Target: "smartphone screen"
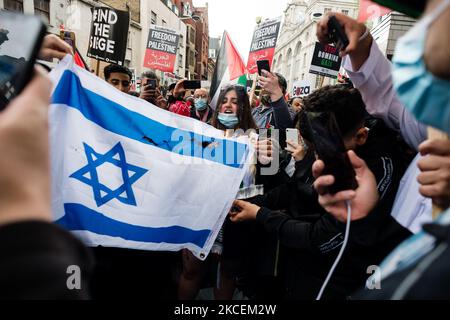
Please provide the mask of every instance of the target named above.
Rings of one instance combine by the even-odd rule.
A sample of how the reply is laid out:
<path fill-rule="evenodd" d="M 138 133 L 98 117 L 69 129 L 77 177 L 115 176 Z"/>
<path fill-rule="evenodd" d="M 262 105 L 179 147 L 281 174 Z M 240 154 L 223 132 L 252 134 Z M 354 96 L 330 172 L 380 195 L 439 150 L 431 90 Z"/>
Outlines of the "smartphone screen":
<path fill-rule="evenodd" d="M 156 79 L 148 79 L 145 85 L 147 88 L 147 90 L 156 90 L 156 88 L 157 84 Z"/>
<path fill-rule="evenodd" d="M 315 151 L 319 159 L 323 161 L 325 165 L 323 175 L 333 175 L 335 178 L 335 183 L 327 189 L 331 195 L 344 190 L 356 189 L 358 186 L 356 179 L 356 174 L 349 160 L 341 134 L 333 113 L 325 112 L 318 113 L 308 112 L 307 115 L 309 131 Z"/>
<path fill-rule="evenodd" d="M 270 65 L 269 60 L 259 60 L 258 62 L 257 60 L 258 73 L 261 77 L 262 75 L 262 70 L 266 70 L 266 71 L 270 72 Z"/>
<path fill-rule="evenodd" d="M 185 80 L 184 83 L 184 88 L 187 89 L 200 89 L 201 87 L 201 81 L 199 80 Z"/>
<path fill-rule="evenodd" d="M 297 145 L 299 144 L 299 140 L 298 129 L 288 128 L 286 130 L 286 141 L 291 141 L 297 144 Z"/>
<path fill-rule="evenodd" d="M 13 98 L 19 94 L 33 76 L 34 64 L 42 43 L 46 28 L 42 21 L 38 18 L 34 16 L 28 16 L 16 13 L 4 11 L 0 11 L 0 110 L 3 110 Z"/>

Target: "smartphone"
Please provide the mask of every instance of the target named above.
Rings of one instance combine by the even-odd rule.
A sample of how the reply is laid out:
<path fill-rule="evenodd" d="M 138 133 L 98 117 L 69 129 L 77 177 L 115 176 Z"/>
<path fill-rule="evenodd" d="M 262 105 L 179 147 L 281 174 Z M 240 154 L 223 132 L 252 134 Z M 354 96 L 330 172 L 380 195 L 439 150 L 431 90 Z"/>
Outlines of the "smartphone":
<path fill-rule="evenodd" d="M 60 33 L 60 38 L 70 45 L 72 48 L 74 53 L 75 51 L 76 53 L 76 37 L 74 32 L 67 31 L 61 30 Z"/>
<path fill-rule="evenodd" d="M 298 129 L 288 128 L 286 130 L 286 141 L 291 141 L 299 145 L 300 142 L 299 139 Z"/>
<path fill-rule="evenodd" d="M 333 194 L 345 190 L 355 190 L 358 186 L 356 179 L 356 174 L 350 161 L 338 126 L 334 114 L 329 112 L 307 112 L 307 130 L 316 153 L 319 159 L 323 161 L 325 165 L 322 175 L 333 175 L 335 178 L 335 183 L 328 188 L 327 192 Z"/>
<path fill-rule="evenodd" d="M 183 84 L 185 89 L 200 89 L 201 87 L 201 80 L 185 80 Z"/>
<path fill-rule="evenodd" d="M 328 26 L 328 31 L 330 39 L 339 51 L 343 50 L 349 45 L 349 41 L 342 27 L 334 15 L 329 17 Z"/>
<path fill-rule="evenodd" d="M 144 85 L 143 87 L 147 90 L 156 90 L 157 84 L 157 83 L 156 79 L 147 79 L 147 81 Z"/>
<path fill-rule="evenodd" d="M 270 72 L 270 65 L 269 60 L 260 60 L 258 61 L 257 62 L 258 72 L 259 76 L 262 76 L 262 70 L 267 70 L 265 71 Z"/>
<path fill-rule="evenodd" d="M 0 11 L 0 111 L 4 109 L 13 98 L 20 94 L 23 89 L 33 77 L 34 65 L 46 32 L 46 27 L 40 18 L 7 11 Z"/>

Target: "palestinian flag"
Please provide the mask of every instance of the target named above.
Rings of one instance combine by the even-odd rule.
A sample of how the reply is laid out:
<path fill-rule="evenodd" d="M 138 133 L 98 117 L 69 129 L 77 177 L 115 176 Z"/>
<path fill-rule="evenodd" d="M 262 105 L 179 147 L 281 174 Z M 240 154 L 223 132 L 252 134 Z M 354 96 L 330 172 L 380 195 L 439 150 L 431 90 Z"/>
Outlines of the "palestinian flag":
<path fill-rule="evenodd" d="M 89 71 L 91 71 L 88 68 L 86 63 L 81 55 L 78 50 L 79 49 L 76 49 L 74 54 L 74 58 L 75 64 Z"/>
<path fill-rule="evenodd" d="M 215 69 L 211 83 L 210 95 L 211 99 L 211 107 L 215 109 L 220 92 L 220 89 L 228 84 L 238 83 L 241 76 L 245 74 L 245 65 L 241 57 L 226 31 L 223 34 L 221 45 L 217 59 Z"/>

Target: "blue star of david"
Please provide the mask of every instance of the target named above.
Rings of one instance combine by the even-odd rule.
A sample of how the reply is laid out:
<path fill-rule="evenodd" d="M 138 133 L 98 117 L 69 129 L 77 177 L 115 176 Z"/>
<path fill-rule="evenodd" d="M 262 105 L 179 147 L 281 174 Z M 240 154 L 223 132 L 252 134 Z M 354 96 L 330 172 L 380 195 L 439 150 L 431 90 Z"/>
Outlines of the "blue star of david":
<path fill-rule="evenodd" d="M 85 143 L 83 143 L 88 164 L 71 175 L 70 177 L 78 180 L 92 187 L 96 203 L 98 207 L 114 199 L 118 200 L 125 204 L 130 205 L 137 206 L 134 194 L 131 186 L 144 175 L 148 170 L 127 163 L 124 150 L 120 142 L 104 155 L 96 152 L 90 146 Z M 100 183 L 98 177 L 97 168 L 105 163 L 110 163 L 120 168 L 122 173 L 123 183 L 120 187 L 115 190 L 111 190 L 106 186 Z M 89 173 L 90 177 L 85 176 Z M 106 194 L 102 196 L 101 192 Z M 124 194 L 127 196 L 120 196 Z M 130 177 L 130 171 L 132 174 Z"/>

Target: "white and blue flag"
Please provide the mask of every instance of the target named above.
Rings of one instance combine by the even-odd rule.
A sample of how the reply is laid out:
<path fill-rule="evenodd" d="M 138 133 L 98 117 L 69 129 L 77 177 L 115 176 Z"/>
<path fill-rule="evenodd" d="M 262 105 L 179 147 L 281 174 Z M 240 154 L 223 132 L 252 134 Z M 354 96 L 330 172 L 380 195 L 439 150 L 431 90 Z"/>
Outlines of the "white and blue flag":
<path fill-rule="evenodd" d="M 252 148 L 245 136 L 235 139 L 225 139 L 223 132 L 201 122 L 163 110 L 143 100 L 123 93 L 89 72 L 76 66 L 68 55 L 51 74 L 54 86 L 50 116 L 50 123 L 54 218 L 56 223 L 73 232 L 89 246 L 100 246 L 160 251 L 174 251 L 186 248 L 192 251 L 199 259 L 205 259 L 209 252 L 237 193 L 247 169 Z"/>

